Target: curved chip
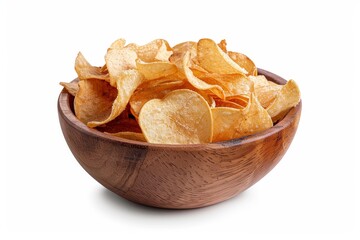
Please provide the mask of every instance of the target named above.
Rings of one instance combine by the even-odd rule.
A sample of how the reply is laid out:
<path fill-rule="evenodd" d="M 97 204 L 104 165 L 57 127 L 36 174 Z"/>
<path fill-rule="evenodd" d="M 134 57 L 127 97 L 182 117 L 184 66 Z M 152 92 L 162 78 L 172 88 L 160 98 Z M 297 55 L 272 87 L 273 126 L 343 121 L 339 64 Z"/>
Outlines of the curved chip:
<path fill-rule="evenodd" d="M 249 100 L 248 106 L 243 109 L 238 109 L 226 107 L 219 107 L 211 109 L 213 117 L 214 124 L 213 137 L 213 142 L 222 141 L 238 138 L 256 133 L 267 129 L 273 126 L 273 123 L 271 118 L 267 112 L 260 104 L 257 100 L 253 93 Z"/>
<path fill-rule="evenodd" d="M 174 63 L 179 69 L 182 69 L 183 63 L 183 59 L 186 53 L 189 52 L 190 52 L 190 58 L 193 59 L 196 55 L 196 48 L 197 44 L 196 42 L 188 41 L 189 42 L 185 42 L 175 45 L 173 48 L 173 54 L 169 57 L 170 62 Z"/>
<path fill-rule="evenodd" d="M 266 109 L 274 100 L 277 95 L 283 86 L 284 85 L 279 85 L 270 81 L 267 80 L 265 76 L 261 75 L 257 75 L 259 76 L 249 76 L 249 78 L 254 84 L 254 92 L 261 105 Z"/>
<path fill-rule="evenodd" d="M 103 72 L 102 67 L 96 67 L 91 65 L 85 58 L 81 52 L 79 52 L 76 58 L 75 63 L 75 70 L 78 76 L 79 80 L 98 79 L 104 80 L 109 82 L 110 80 L 109 76 L 108 74 Z"/>
<path fill-rule="evenodd" d="M 225 39 L 224 39 L 219 42 L 221 43 L 218 43 L 219 48 L 225 53 L 228 53 L 227 49 L 226 45 L 227 47 L 227 43 Z"/>
<path fill-rule="evenodd" d="M 79 90 L 78 90 L 74 100 L 74 106 L 75 114 L 80 121 L 86 124 L 92 121 L 101 121 L 105 119 L 110 115 L 113 103 L 117 96 L 117 92 L 116 88 L 112 87 L 108 82 L 102 80 L 94 79 L 84 80 L 78 82 Z"/>
<path fill-rule="evenodd" d="M 245 107 L 241 105 L 232 101 L 216 98 L 214 99 L 215 103 L 215 107 L 226 107 L 238 109 L 242 109 Z"/>
<path fill-rule="evenodd" d="M 197 45 L 197 58 L 201 67 L 202 67 L 208 71 L 213 73 L 228 74 L 243 74 L 245 75 L 249 73 L 245 69 L 241 67 L 228 56 L 213 40 L 209 39 L 200 39 Z"/>
<path fill-rule="evenodd" d="M 110 82 L 111 86 L 116 87 L 116 81 L 125 70 L 135 69 L 136 67 L 136 63 L 137 55 L 135 51 L 129 48 L 109 48 L 105 57 L 106 64 L 110 77 Z"/>
<path fill-rule="evenodd" d="M 229 51 L 227 53 L 231 59 L 235 62 L 241 67 L 245 69 L 248 73 L 247 75 L 251 75 L 256 76 L 257 74 L 257 68 L 254 63 L 250 58 L 245 55 L 241 53 Z"/>
<path fill-rule="evenodd" d="M 138 55 L 139 59 L 140 59 L 145 62 L 162 61 L 169 61 L 169 58 L 172 54 L 173 53 L 167 41 L 162 39 L 156 39 L 142 46 L 137 46 L 136 51 Z"/>
<path fill-rule="evenodd" d="M 185 84 L 184 83 L 184 82 L 180 80 L 167 81 L 159 80 L 155 80 L 153 81 L 149 81 L 139 86 L 139 87 L 134 93 L 131 97 L 130 100 L 131 111 L 133 115 L 137 118 L 138 118 L 141 109 L 144 104 L 150 100 L 156 98 L 162 98 L 168 93 L 173 90 L 178 89 Z"/>
<path fill-rule="evenodd" d="M 111 44 L 112 45 L 108 48 L 116 49 L 120 49 L 124 48 L 125 44 L 126 44 L 126 40 L 121 38 L 116 40 Z"/>
<path fill-rule="evenodd" d="M 117 97 L 113 102 L 110 114 L 104 119 L 91 121 L 86 124 L 90 127 L 95 127 L 109 122 L 114 119 L 121 114 L 121 113 L 126 107 L 129 101 L 131 96 L 136 89 L 143 81 L 143 76 L 136 70 L 127 70 L 122 72 L 116 80 Z"/>
<path fill-rule="evenodd" d="M 183 65 L 183 71 L 189 83 L 196 88 L 200 90 L 207 90 L 212 92 L 212 93 L 220 98 L 224 99 L 225 95 L 224 91 L 221 86 L 212 84 L 209 84 L 195 76 L 192 71 L 189 67 L 190 63 L 190 52 L 187 52 L 184 57 L 182 67 Z"/>
<path fill-rule="evenodd" d="M 269 114 L 274 122 L 278 121 L 279 120 L 286 115 L 286 114 L 290 109 L 291 108 L 297 105 L 300 101 L 300 91 L 298 86 L 294 80 L 289 80 L 281 89 L 275 98 L 273 102 L 269 105 L 267 109 L 266 109 Z"/>
<path fill-rule="evenodd" d="M 64 87 L 68 92 L 69 93 L 73 96 L 77 96 L 76 95 L 79 89 L 79 86 L 77 81 L 72 82 L 68 83 L 64 82 L 60 82 L 60 85 Z"/>
<path fill-rule="evenodd" d="M 154 99 L 147 102 L 142 108 L 139 115 L 139 123 L 143 133 L 148 142 L 155 143 L 178 144 L 184 144 L 207 143 L 211 142 L 212 138 L 212 126 L 213 122 L 210 108 L 205 100 L 197 93 L 193 91 L 185 89 L 179 89 L 171 92 L 162 99 Z"/>
<path fill-rule="evenodd" d="M 168 76 L 177 72 L 177 68 L 175 64 L 168 62 L 144 62 L 140 60 L 137 60 L 136 63 L 137 68 L 140 73 L 144 75 L 144 77 L 148 80 L 158 79 L 159 78 Z"/>

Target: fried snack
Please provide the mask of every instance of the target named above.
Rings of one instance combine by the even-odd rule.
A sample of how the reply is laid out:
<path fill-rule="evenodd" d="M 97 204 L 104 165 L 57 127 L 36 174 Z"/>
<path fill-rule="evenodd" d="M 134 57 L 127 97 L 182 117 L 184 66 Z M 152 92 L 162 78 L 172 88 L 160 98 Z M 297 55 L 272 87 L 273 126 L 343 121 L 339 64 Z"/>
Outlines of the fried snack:
<path fill-rule="evenodd" d="M 60 83 L 74 98 L 74 112 L 78 119 L 89 127 L 116 137 L 162 144 L 192 144 L 216 142 L 239 138 L 260 132 L 270 128 L 285 116 L 289 110 L 300 102 L 300 91 L 294 80 L 290 80 L 283 86 L 267 80 L 265 76 L 258 75 L 256 66 L 252 60 L 243 53 L 229 51 L 225 39 L 217 44 L 213 40 L 204 38 L 197 42 L 189 41 L 180 43 L 172 47 L 165 39 L 156 39 L 144 45 L 138 45 L 134 43 L 126 44 L 125 39 L 120 38 L 112 43 L 105 54 L 105 64 L 101 67 L 92 66 L 79 51 L 75 61 L 75 69 L 79 79 L 70 83 Z"/>

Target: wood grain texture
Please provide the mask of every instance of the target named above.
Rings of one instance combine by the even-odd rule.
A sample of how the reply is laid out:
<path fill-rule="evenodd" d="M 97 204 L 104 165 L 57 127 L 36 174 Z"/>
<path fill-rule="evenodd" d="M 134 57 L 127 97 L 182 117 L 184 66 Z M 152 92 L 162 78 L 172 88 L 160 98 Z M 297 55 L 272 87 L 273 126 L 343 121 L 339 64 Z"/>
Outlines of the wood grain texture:
<path fill-rule="evenodd" d="M 203 207 L 224 201 L 247 189 L 268 173 L 281 159 L 289 147 L 294 136 L 300 119 L 302 104 L 301 102 L 294 108 L 279 122 L 272 128 L 257 134 L 233 140 L 209 144 L 181 145 L 152 144 L 117 138 L 89 128 L 77 119 L 73 112 L 73 97 L 65 91 L 61 91 L 58 101 L 58 114 L 62 130 L 67 143 L 74 156 L 83 168 L 95 179 L 104 186 L 115 193 L 131 201 L 146 205 L 163 208 L 183 209 Z M 259 73 L 264 75 L 270 80 L 280 84 L 286 84 L 285 80 L 278 76 L 262 69 L 258 69 Z"/>

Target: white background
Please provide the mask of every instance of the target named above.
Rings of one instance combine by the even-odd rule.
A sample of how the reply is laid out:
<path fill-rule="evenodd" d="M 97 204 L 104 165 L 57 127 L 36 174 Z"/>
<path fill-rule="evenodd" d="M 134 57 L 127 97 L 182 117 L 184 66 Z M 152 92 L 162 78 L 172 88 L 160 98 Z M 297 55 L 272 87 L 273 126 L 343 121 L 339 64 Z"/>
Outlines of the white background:
<path fill-rule="evenodd" d="M 133 239 L 142 238 L 189 239 L 193 238 L 245 239 L 360 239 L 359 184 L 359 80 L 359 16 L 359 1 L 226 1 L 156 1 L 105 1 L 4 1 L 0 0 L 1 32 L 1 77 L 1 162 L 0 239 L 66 239 L 73 237 L 84 239 Z M 75 78 L 74 59 L 80 50 L 93 65 L 102 65 L 107 47 L 116 39 L 121 37 L 139 44 L 144 44 L 156 38 L 165 38 L 173 45 L 179 42 L 207 37 L 216 40 L 227 39 L 228 49 L 245 53 L 253 59 L 258 66 L 273 72 L 287 79 L 294 78 L 302 90 L 303 110 L 298 132 L 288 152 L 274 170 L 246 192 L 226 202 L 202 209 L 182 211 L 161 210 L 136 205 L 120 198 L 105 189 L 88 175 L 75 160 L 65 142 L 57 118 L 57 98 L 62 88 L 57 84 L 61 81 L 69 81 Z"/>

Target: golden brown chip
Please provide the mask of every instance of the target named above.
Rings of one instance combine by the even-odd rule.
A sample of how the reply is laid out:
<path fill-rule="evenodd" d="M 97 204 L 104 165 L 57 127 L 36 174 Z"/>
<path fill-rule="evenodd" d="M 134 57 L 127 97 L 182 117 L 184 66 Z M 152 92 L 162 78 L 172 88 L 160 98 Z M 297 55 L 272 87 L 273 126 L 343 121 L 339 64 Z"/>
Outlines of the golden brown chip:
<path fill-rule="evenodd" d="M 79 89 L 75 97 L 74 106 L 75 114 L 79 120 L 86 124 L 92 121 L 101 121 L 105 119 L 110 115 L 113 103 L 117 96 L 117 92 L 116 88 L 112 87 L 108 82 L 102 80 L 94 79 L 86 80 L 79 81 Z"/>
<path fill-rule="evenodd" d="M 96 129 L 102 132 L 114 133 L 119 132 L 141 132 L 140 126 L 134 116 L 131 114 L 130 109 L 130 105 L 128 104 L 124 111 L 117 117 L 109 122 L 105 124 L 96 127 Z"/>
<path fill-rule="evenodd" d="M 284 117 L 290 109 L 298 104 L 300 100 L 300 90 L 292 79 L 285 85 L 279 85 L 268 80 L 263 76 L 257 76 L 257 69 L 253 61 L 242 53 L 228 51 L 225 39 L 217 45 L 213 40 L 204 38 L 196 42 L 183 42 L 176 45 L 172 48 L 166 40 L 157 39 L 141 46 L 134 43 L 126 44 L 125 39 L 118 39 L 111 44 L 105 56 L 105 64 L 101 67 L 93 67 L 80 52 L 75 60 L 75 68 L 80 82 L 60 83 L 71 95 L 75 96 L 74 103 L 75 115 L 88 126 L 119 137 L 140 141 L 148 141 L 153 143 L 174 144 L 207 143 L 242 137 L 265 130 Z"/>
<path fill-rule="evenodd" d="M 257 100 L 253 93 L 249 100 L 248 106 L 243 109 L 238 109 L 226 107 L 220 107 L 211 109 L 213 117 L 214 124 L 213 137 L 213 142 L 222 141 L 231 139 L 238 138 L 256 133 L 267 129 L 273 126 L 271 118 L 267 112 L 260 104 Z"/>
<path fill-rule="evenodd" d="M 263 107 L 266 108 L 272 103 L 279 92 L 283 86 L 279 85 L 267 80 L 264 75 L 261 75 L 257 76 L 249 76 L 249 79 L 254 82 L 254 91 L 257 98 Z"/>
<path fill-rule="evenodd" d="M 151 63 L 140 61 L 142 60 L 137 60 L 139 61 L 136 61 L 138 71 L 148 80 L 158 79 L 159 78 L 168 76 L 177 72 L 177 68 L 175 64 L 168 62 L 149 62 Z"/>
<path fill-rule="evenodd" d="M 224 53 L 228 53 L 227 48 L 226 49 L 227 44 L 225 39 L 221 40 L 221 41 L 218 45 L 220 48 Z"/>
<path fill-rule="evenodd" d="M 135 51 L 128 48 L 120 48 L 122 49 L 114 48 L 109 48 L 105 57 L 106 64 L 110 77 L 110 82 L 111 86 L 116 87 L 116 82 L 117 80 L 124 71 L 137 68 L 136 67 L 136 63 L 137 55 Z"/>
<path fill-rule="evenodd" d="M 136 52 L 139 58 L 140 59 L 145 62 L 162 61 L 169 61 L 169 58 L 172 54 L 173 53 L 167 41 L 162 39 L 156 39 L 142 46 L 138 46 L 136 50 Z"/>
<path fill-rule="evenodd" d="M 241 53 L 229 51 L 228 53 L 229 57 L 241 67 L 245 69 L 248 73 L 247 75 L 251 75 L 256 76 L 257 74 L 257 68 L 254 63 L 250 58 L 245 55 Z"/>
<path fill-rule="evenodd" d="M 245 69 L 241 67 L 235 62 L 223 51 L 221 49 L 213 40 L 209 39 L 200 39 L 197 45 L 197 58 L 201 67 L 202 67 L 208 71 L 213 73 L 228 74 L 242 74 L 244 75 L 248 73 Z"/>
<path fill-rule="evenodd" d="M 250 95 L 251 92 L 253 92 L 254 86 L 253 82 L 246 77 L 246 76 L 239 74 L 222 74 L 206 73 L 202 73 L 199 78 L 206 82 L 210 82 L 217 85 L 221 86 L 224 91 L 225 97 L 235 96 L 240 95 Z M 195 75 L 199 73 L 199 71 L 192 71 L 196 74 Z"/>
<path fill-rule="evenodd" d="M 190 52 L 187 52 L 184 57 L 183 60 L 183 69 L 182 69 L 188 81 L 191 85 L 197 89 L 205 91 L 211 91 L 212 93 L 220 98 L 224 99 L 225 98 L 225 94 L 223 89 L 219 85 L 209 84 L 195 76 L 192 71 L 189 67 L 190 63 Z"/>
<path fill-rule="evenodd" d="M 245 107 L 241 105 L 232 101 L 222 99 L 218 98 L 216 98 L 214 99 L 215 103 L 215 106 L 218 107 L 228 107 L 238 109 L 242 109 Z"/>
<path fill-rule="evenodd" d="M 239 105 L 243 107 L 244 108 L 248 105 L 249 99 L 251 94 L 249 95 L 240 95 L 227 97 L 226 100 L 230 101 Z"/>
<path fill-rule="evenodd" d="M 180 80 L 165 81 L 161 80 L 156 80 L 152 81 L 149 81 L 139 86 L 139 87 L 134 93 L 131 97 L 130 100 L 131 111 L 133 115 L 137 118 L 143 105 L 148 101 L 155 98 L 161 99 L 162 98 L 168 93 L 173 90 L 178 89 L 185 84 L 184 83 L 184 82 Z"/>
<path fill-rule="evenodd" d="M 109 80 L 109 76 L 108 74 L 103 72 L 101 67 L 95 67 L 90 64 L 85 58 L 82 54 L 83 53 L 79 52 L 76 58 L 75 63 L 75 69 L 77 73 L 79 80 L 96 79 L 102 79 L 100 80 L 111 81 Z"/>
<path fill-rule="evenodd" d="M 116 80 L 117 96 L 112 105 L 111 112 L 105 119 L 91 121 L 86 124 L 90 127 L 95 127 L 109 122 L 114 119 L 121 114 L 121 113 L 126 107 L 129 101 L 131 96 L 136 89 L 144 80 L 142 75 L 136 70 L 124 70 Z"/>
<path fill-rule="evenodd" d="M 64 82 L 60 82 L 60 85 L 64 87 L 72 96 L 75 96 L 79 89 L 78 82 L 79 81 L 75 81 L 68 83 Z"/>
<path fill-rule="evenodd" d="M 281 89 L 279 93 L 277 95 L 275 99 L 266 110 L 269 114 L 274 122 L 278 121 L 279 120 L 286 115 L 287 112 L 293 107 L 297 105 L 300 101 L 300 91 L 295 81 L 293 80 L 289 80 Z"/>
<path fill-rule="evenodd" d="M 142 108 L 139 115 L 139 123 L 143 133 L 148 142 L 155 143 L 178 144 L 207 143 L 211 142 L 212 136 L 212 126 L 213 122 L 210 108 L 205 100 L 200 95 L 193 91 L 185 89 L 179 89 L 169 93 L 162 99 L 154 99 L 147 102 Z"/>
<path fill-rule="evenodd" d="M 109 133 L 105 132 L 106 134 L 110 134 L 110 135 L 114 136 L 131 140 L 139 141 L 144 142 L 146 142 L 146 140 L 143 134 L 142 133 L 134 132 L 125 132 Z"/>

